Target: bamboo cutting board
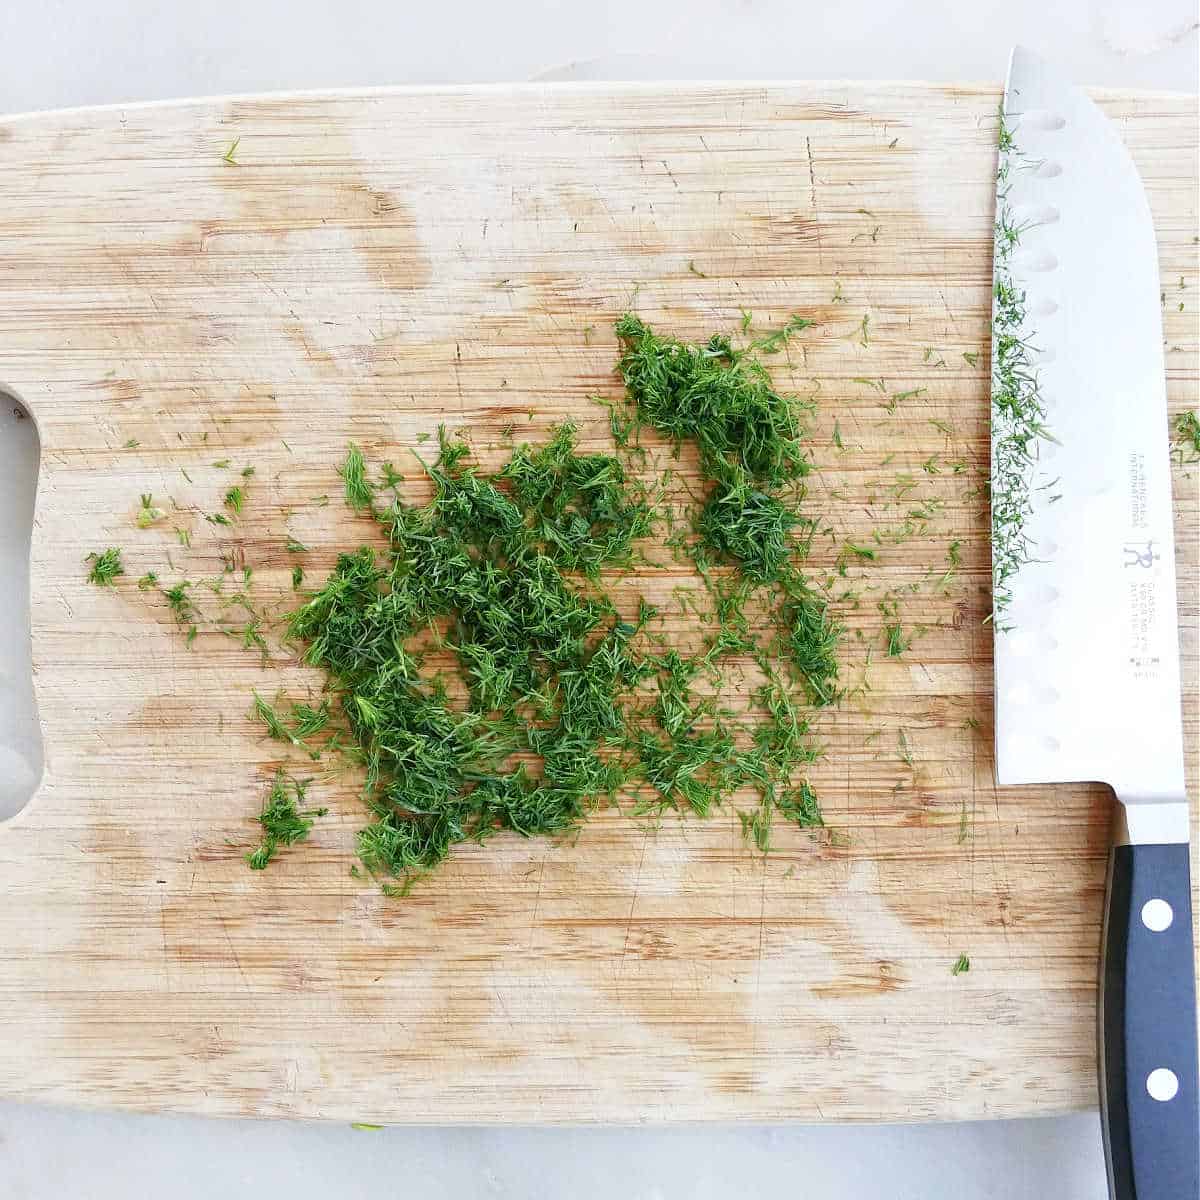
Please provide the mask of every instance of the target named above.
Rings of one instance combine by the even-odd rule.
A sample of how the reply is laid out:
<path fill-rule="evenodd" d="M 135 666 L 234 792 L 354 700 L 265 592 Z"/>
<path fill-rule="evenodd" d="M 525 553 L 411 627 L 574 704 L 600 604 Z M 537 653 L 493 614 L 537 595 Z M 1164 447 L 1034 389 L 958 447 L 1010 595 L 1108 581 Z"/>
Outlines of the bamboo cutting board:
<path fill-rule="evenodd" d="M 48 768 L 38 796 L 0 831 L 0 1088 L 6 1095 L 147 1109 L 401 1122 L 948 1119 L 1058 1112 L 1094 1104 L 1093 998 L 1110 798 L 1100 786 L 997 791 L 992 772 L 985 500 L 990 253 L 997 89 L 905 85 L 791 84 L 771 86 L 465 88 L 253 98 L 51 114 L 0 121 L 0 380 L 36 417 L 43 451 L 32 557 L 33 654 Z M 628 307 L 680 337 L 736 329 L 745 309 L 763 329 L 799 312 L 819 322 L 775 362 L 779 385 L 817 397 L 809 504 L 836 532 L 813 547 L 814 571 L 897 515 L 885 498 L 905 475 L 939 513 L 913 537 L 882 552 L 868 586 L 902 588 L 905 627 L 925 627 L 906 656 L 885 660 L 875 601 L 847 612 L 847 679 L 871 688 L 819 721 L 828 754 L 813 774 L 830 830 L 780 829 L 765 859 L 743 844 L 735 812 L 649 829 L 614 810 L 598 814 L 568 846 L 510 836 L 466 848 L 404 901 L 349 875 L 362 810 L 353 773 L 318 778 L 311 795 L 333 811 L 261 875 L 242 860 L 280 750 L 249 717 L 250 690 L 302 694 L 320 682 L 273 648 L 273 664 L 206 627 L 189 650 L 159 599 L 133 585 L 149 569 L 168 582 L 218 573 L 223 554 L 252 567 L 259 598 L 291 604 L 289 534 L 307 543 L 310 582 L 371 534 L 341 506 L 335 468 L 349 439 L 417 477 L 409 449 L 440 421 L 468 431 L 484 462 L 496 462 L 504 425 L 535 439 L 569 416 L 590 446 L 607 444 L 607 416 L 589 397 L 619 396 L 611 322 Z M 1194 96 L 1101 95 L 1142 169 L 1159 232 L 1170 392 L 1175 411 L 1196 402 L 1197 123 Z M 1176 469 L 1187 734 L 1196 746 L 1197 467 Z M 242 465 L 255 466 L 244 517 L 232 533 L 205 522 Z M 84 554 L 121 545 L 129 575 L 111 592 L 84 582 Z M 133 525 L 143 491 L 171 510 L 151 531 Z M 963 562 L 944 582 L 951 541 Z"/>

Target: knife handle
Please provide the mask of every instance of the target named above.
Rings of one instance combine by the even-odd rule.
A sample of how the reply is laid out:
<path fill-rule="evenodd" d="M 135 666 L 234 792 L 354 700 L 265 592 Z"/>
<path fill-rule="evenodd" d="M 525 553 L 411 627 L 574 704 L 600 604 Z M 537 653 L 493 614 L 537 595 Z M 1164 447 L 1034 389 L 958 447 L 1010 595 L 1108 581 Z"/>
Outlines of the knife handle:
<path fill-rule="evenodd" d="M 1198 1104 L 1198 1060 L 1189 851 L 1187 844 L 1115 845 L 1110 857 L 1102 955 L 1100 1019 L 1101 1106 L 1110 1190 L 1113 1200 L 1196 1200 L 1200 1195 L 1200 1108 Z"/>

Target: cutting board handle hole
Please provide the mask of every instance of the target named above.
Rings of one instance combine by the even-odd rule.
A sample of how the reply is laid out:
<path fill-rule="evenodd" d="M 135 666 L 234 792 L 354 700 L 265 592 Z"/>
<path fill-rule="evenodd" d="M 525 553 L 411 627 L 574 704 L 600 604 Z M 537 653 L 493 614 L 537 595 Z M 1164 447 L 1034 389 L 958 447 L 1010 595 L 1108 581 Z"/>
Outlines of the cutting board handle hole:
<path fill-rule="evenodd" d="M 0 822 L 6 821 L 25 807 L 40 785 L 44 767 L 43 741 L 33 688 L 30 624 L 30 549 L 40 457 L 40 437 L 32 416 L 15 392 L 0 385 L 0 610 L 8 618 L 0 623 Z"/>

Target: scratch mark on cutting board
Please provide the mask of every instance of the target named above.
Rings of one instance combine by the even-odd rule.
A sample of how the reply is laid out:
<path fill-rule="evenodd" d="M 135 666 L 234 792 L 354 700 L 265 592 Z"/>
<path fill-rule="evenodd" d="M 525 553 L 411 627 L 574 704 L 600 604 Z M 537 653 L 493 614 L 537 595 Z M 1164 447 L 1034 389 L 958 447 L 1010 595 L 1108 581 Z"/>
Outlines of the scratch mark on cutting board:
<path fill-rule="evenodd" d="M 532 949 L 540 903 L 546 862 L 546 856 L 543 854 L 540 864 L 534 905 L 530 920 L 528 949 Z"/>
<path fill-rule="evenodd" d="M 628 915 L 626 921 L 626 927 L 621 956 L 618 965 L 617 981 L 619 983 L 622 976 L 628 950 L 635 910 L 640 887 L 640 883 L 647 849 L 651 834 L 645 833 L 635 880 L 635 885 Z"/>
<path fill-rule="evenodd" d="M 821 221 L 817 198 L 817 189 L 815 175 L 815 165 L 811 142 L 811 138 L 806 136 L 805 141 L 810 180 L 810 202 L 815 218 L 815 231 L 818 254 L 818 264 L 823 268 L 823 247 L 821 235 Z"/>
<path fill-rule="evenodd" d="M 235 946 L 231 937 L 224 914 L 221 912 L 216 892 L 211 890 L 208 894 L 219 923 L 231 957 L 236 967 L 244 989 L 248 994 L 251 989 Z"/>

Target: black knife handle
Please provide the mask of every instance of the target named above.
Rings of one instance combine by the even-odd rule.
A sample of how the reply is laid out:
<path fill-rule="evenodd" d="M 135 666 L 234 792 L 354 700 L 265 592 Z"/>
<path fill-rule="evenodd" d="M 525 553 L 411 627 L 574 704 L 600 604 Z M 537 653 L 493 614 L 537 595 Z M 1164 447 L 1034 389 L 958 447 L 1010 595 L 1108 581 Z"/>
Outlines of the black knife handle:
<path fill-rule="evenodd" d="M 1200 1200 L 1200 1107 L 1198 1103 L 1198 1059 L 1189 854 L 1188 845 L 1115 845 L 1110 858 L 1102 956 L 1100 1020 L 1101 1105 L 1111 1194 L 1114 1200 Z"/>

